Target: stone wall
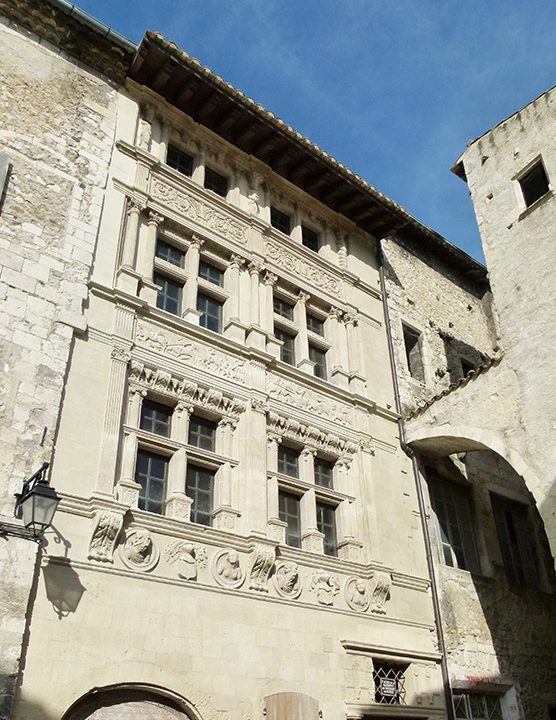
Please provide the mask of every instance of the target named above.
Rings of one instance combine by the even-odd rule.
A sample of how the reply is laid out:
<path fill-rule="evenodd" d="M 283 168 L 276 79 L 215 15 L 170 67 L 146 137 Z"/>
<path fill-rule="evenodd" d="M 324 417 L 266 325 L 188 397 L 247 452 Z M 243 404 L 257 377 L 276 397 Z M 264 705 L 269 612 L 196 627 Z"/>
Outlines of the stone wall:
<path fill-rule="evenodd" d="M 0 464 L 0 511 L 10 514 L 13 508 L 13 494 L 22 479 L 51 458 L 63 388 L 74 330 L 85 329 L 83 312 L 107 173 L 113 143 L 116 92 L 106 81 L 74 65 L 59 54 L 5 25 L 0 25 L 0 42 L 3 49 L 0 67 L 0 146 L 11 162 L 11 171 L 0 213 L 0 356 L 3 366 L 0 394 L 0 433 L 4 444 Z"/>

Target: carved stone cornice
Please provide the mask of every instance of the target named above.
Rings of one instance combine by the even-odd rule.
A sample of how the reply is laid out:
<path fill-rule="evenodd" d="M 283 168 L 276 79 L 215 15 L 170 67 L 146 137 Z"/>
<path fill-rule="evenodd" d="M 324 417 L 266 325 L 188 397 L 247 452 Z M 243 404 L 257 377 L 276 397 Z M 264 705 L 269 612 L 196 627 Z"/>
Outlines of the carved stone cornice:
<path fill-rule="evenodd" d="M 335 456 L 345 462 L 350 462 L 359 449 L 358 445 L 346 439 L 342 439 L 335 435 L 323 432 L 315 427 L 303 424 L 295 420 L 280 415 L 270 410 L 267 414 L 267 426 L 269 433 L 269 437 L 285 437 L 305 445 L 307 453 L 322 450 Z"/>

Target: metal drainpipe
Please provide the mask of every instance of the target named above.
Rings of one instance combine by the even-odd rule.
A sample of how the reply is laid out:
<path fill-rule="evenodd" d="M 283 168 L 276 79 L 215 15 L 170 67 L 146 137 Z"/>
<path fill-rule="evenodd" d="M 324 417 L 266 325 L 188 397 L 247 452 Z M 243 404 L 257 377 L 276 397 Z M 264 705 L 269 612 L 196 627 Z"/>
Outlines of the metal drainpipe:
<path fill-rule="evenodd" d="M 425 502 L 417 458 L 414 452 L 407 444 L 405 438 L 405 429 L 402 418 L 400 397 L 395 355 L 392 337 L 383 262 L 384 256 L 381 241 L 377 240 L 379 271 L 390 363 L 393 382 L 396 408 L 399 417 L 398 422 L 401 449 L 411 458 L 416 487 L 419 510 L 425 545 L 427 563 L 431 584 L 431 591 L 439 651 L 441 656 L 441 668 L 447 715 L 449 720 L 456 720 L 455 715 L 446 656 L 440 606 L 432 553 L 430 536 L 426 516 Z"/>

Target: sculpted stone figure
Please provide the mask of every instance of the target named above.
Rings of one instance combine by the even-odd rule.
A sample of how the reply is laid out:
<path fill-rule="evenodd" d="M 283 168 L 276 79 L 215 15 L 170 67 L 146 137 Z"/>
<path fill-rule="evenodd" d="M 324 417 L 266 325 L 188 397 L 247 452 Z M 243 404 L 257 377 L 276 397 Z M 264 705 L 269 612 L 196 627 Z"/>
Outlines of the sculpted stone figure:
<path fill-rule="evenodd" d="M 390 574 L 385 572 L 375 572 L 373 578 L 373 586 L 371 600 L 371 612 L 379 614 L 385 614 L 385 605 L 386 601 L 390 596 L 390 591 L 392 582 Z"/>
<path fill-rule="evenodd" d="M 249 589 L 256 590 L 262 592 L 268 592 L 268 580 L 275 561 L 276 552 L 274 547 L 261 546 L 256 548 L 253 554 L 252 563 L 250 572 Z"/>
<path fill-rule="evenodd" d="M 117 513 L 108 511 L 102 511 L 96 514 L 95 523 L 90 541 L 88 558 L 103 562 L 113 562 L 113 554 L 117 539 L 123 523 L 123 516 Z"/>
<path fill-rule="evenodd" d="M 352 578 L 346 582 L 345 592 L 346 602 L 351 609 L 364 612 L 368 609 L 370 602 L 370 592 L 369 583 L 365 580 L 358 578 Z"/>
<path fill-rule="evenodd" d="M 144 571 L 152 569 L 156 564 L 158 560 L 158 553 L 153 543 L 150 532 L 142 528 L 131 530 L 127 535 L 125 544 L 121 551 L 122 559 L 129 568 Z"/>
<path fill-rule="evenodd" d="M 207 554 L 205 548 L 195 544 L 178 540 L 166 546 L 165 554 L 165 558 L 170 564 L 177 561 L 181 564 L 178 573 L 179 577 L 188 580 L 197 580 L 198 568 L 206 566 L 207 560 Z"/>
<path fill-rule="evenodd" d="M 318 602 L 323 605 L 329 606 L 333 605 L 335 596 L 338 594 L 340 587 L 339 583 L 336 577 L 327 571 L 317 571 L 313 576 L 311 583 L 310 590 L 316 594 Z"/>
<path fill-rule="evenodd" d="M 274 578 L 275 585 L 279 594 L 285 597 L 295 598 L 299 597 L 301 590 L 301 584 L 299 576 L 299 569 L 297 563 L 293 562 L 283 562 L 278 565 L 276 571 Z"/>
<path fill-rule="evenodd" d="M 222 586 L 236 588 L 242 584 L 244 579 L 244 573 L 241 567 L 240 557 L 237 551 L 233 550 L 222 550 L 215 556 L 214 565 L 214 572 L 215 578 Z"/>

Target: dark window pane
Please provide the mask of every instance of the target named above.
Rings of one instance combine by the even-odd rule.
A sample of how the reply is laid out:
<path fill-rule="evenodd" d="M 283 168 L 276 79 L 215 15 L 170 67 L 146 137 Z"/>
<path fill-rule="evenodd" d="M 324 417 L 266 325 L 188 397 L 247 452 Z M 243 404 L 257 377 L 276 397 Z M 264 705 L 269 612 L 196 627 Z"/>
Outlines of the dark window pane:
<path fill-rule="evenodd" d="M 223 282 L 223 271 L 216 267 L 206 262 L 202 261 L 199 264 L 199 277 L 200 277 L 218 286 L 222 286 Z"/>
<path fill-rule="evenodd" d="M 155 273 L 153 278 L 155 284 L 161 287 L 157 296 L 157 307 L 173 314 L 179 315 L 181 308 L 181 301 L 182 285 L 163 275 Z"/>
<path fill-rule="evenodd" d="M 166 406 L 146 399 L 142 404 L 141 411 L 140 428 L 150 432 L 168 437 L 170 433 L 170 423 L 172 412 L 170 408 Z"/>
<path fill-rule="evenodd" d="M 318 252 L 319 248 L 319 235 L 314 231 L 302 225 L 302 244 L 313 251 Z"/>
<path fill-rule="evenodd" d="M 286 523 L 286 544 L 297 548 L 301 548 L 300 515 L 300 502 L 297 496 L 289 493 L 279 492 L 279 516 L 280 520 Z"/>
<path fill-rule="evenodd" d="M 204 187 L 223 197 L 226 196 L 228 189 L 228 179 L 224 176 L 220 174 L 208 167 L 205 167 L 205 174 Z"/>
<path fill-rule="evenodd" d="M 324 336 L 324 321 L 310 314 L 307 314 L 307 330 L 321 336 Z"/>
<path fill-rule="evenodd" d="M 298 477 L 299 455 L 298 451 L 288 447 L 280 445 L 278 448 L 278 472 L 287 475 L 294 477 Z"/>
<path fill-rule="evenodd" d="M 276 338 L 282 342 L 280 350 L 280 359 L 285 362 L 291 365 L 295 365 L 295 336 L 279 328 L 277 328 L 274 333 Z"/>
<path fill-rule="evenodd" d="M 314 475 L 316 484 L 328 488 L 332 488 L 333 484 L 333 463 L 317 457 L 314 462 Z"/>
<path fill-rule="evenodd" d="M 317 523 L 318 531 L 324 534 L 324 553 L 333 556 L 337 555 L 336 525 L 335 520 L 335 508 L 329 504 L 318 502 L 316 503 Z"/>
<path fill-rule="evenodd" d="M 275 296 L 273 299 L 273 312 L 289 320 L 293 320 L 294 306 L 286 301 L 283 300 Z"/>
<path fill-rule="evenodd" d="M 529 587 L 533 589 L 538 589 L 537 556 L 533 538 L 533 533 L 529 520 L 527 507 L 521 504 L 496 495 L 491 495 L 491 500 L 501 552 L 507 577 L 510 584 Z"/>
<path fill-rule="evenodd" d="M 192 416 L 189 423 L 188 443 L 199 448 L 211 451 L 215 451 L 215 445 L 216 423 L 197 416 Z"/>
<path fill-rule="evenodd" d="M 185 253 L 162 240 L 157 240 L 156 247 L 156 257 L 157 257 L 179 267 L 183 267 L 184 263 Z"/>
<path fill-rule="evenodd" d="M 193 169 L 193 158 L 189 155 L 174 145 L 170 144 L 168 147 L 167 158 L 166 164 L 183 174 L 190 177 Z"/>
<path fill-rule="evenodd" d="M 200 326 L 218 333 L 221 333 L 222 329 L 222 302 L 221 302 L 199 292 L 197 299 L 197 308 L 201 313 L 199 320 L 199 324 Z"/>
<path fill-rule="evenodd" d="M 528 207 L 548 192 L 549 188 L 548 179 L 542 162 L 541 161 L 522 177 L 519 181 L 523 194 L 526 206 Z"/>
<path fill-rule="evenodd" d="M 271 206 L 271 226 L 284 233 L 289 235 L 291 231 L 291 220 L 290 216 L 283 212 Z"/>
<path fill-rule="evenodd" d="M 167 459 L 158 455 L 143 450 L 139 450 L 137 456 L 135 480 L 141 487 L 139 494 L 139 500 L 138 505 L 140 509 L 160 514 L 163 514 L 163 507 L 168 465 Z"/>
<path fill-rule="evenodd" d="M 326 352 L 319 348 L 309 344 L 309 359 L 315 363 L 314 368 L 314 375 L 319 378 L 326 379 L 327 374 L 326 369 Z"/>
<path fill-rule="evenodd" d="M 187 469 L 186 482 L 186 495 L 192 499 L 191 512 L 190 518 L 192 522 L 210 526 L 212 522 L 213 491 L 214 485 L 214 474 L 212 471 L 189 465 Z"/>
<path fill-rule="evenodd" d="M 421 334 L 403 324 L 403 336 L 408 368 L 412 377 L 421 382 L 425 381 L 424 373 L 424 369 L 421 350 Z"/>

